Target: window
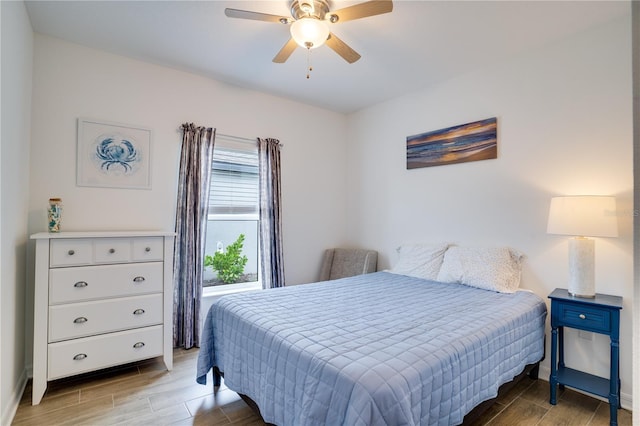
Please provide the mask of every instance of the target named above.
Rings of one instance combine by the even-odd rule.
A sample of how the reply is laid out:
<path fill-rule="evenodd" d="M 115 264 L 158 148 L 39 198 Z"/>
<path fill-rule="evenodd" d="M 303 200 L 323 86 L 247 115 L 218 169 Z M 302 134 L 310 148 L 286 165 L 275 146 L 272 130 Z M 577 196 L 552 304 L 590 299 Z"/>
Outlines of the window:
<path fill-rule="evenodd" d="M 218 137 L 214 149 L 211 173 L 209 206 L 204 254 L 213 256 L 216 251 L 225 251 L 229 245 L 235 242 L 242 233 L 244 240 L 242 253 L 248 260 L 244 268 L 244 273 L 236 283 L 225 283 L 219 277 L 218 273 L 210 267 L 205 267 L 203 278 L 203 286 L 216 292 L 240 290 L 259 287 L 258 273 L 259 269 L 258 234 L 259 207 L 258 154 L 256 145 L 244 142 L 239 142 Z"/>

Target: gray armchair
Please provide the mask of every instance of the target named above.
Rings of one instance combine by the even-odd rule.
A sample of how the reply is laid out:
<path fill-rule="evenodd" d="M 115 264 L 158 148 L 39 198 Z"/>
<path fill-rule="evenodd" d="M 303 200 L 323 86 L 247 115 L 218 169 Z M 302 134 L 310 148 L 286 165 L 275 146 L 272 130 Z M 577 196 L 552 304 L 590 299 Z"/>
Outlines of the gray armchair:
<path fill-rule="evenodd" d="M 355 249 L 335 248 L 326 250 L 324 256 L 320 276 L 320 281 L 330 280 L 375 272 L 377 267 L 377 251 L 362 249 Z"/>

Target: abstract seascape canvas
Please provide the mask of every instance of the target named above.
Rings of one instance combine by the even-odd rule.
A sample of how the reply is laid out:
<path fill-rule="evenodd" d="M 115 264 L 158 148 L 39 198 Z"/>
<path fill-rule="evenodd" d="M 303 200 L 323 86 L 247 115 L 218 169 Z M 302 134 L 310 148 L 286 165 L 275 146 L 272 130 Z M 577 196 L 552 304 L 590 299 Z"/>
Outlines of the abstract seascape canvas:
<path fill-rule="evenodd" d="M 444 165 L 497 158 L 497 117 L 487 119 L 406 137 L 407 149 L 407 169 Z"/>

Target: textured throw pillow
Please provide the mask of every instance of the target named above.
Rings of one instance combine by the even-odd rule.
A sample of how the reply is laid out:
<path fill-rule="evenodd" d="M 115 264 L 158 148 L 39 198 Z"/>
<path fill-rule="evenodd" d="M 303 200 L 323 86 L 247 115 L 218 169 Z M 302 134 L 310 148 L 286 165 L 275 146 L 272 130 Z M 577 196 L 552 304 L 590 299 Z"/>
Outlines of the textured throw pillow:
<path fill-rule="evenodd" d="M 470 247 L 462 247 L 456 246 L 448 249 L 437 277 L 437 281 L 452 283 L 460 283 L 479 288 L 505 293 L 512 293 L 519 289 L 523 255 L 516 251 L 507 247 L 492 248 Z"/>
<path fill-rule="evenodd" d="M 397 249 L 399 256 L 398 261 L 389 272 L 410 276 L 431 280 L 436 280 L 445 253 L 450 244 L 446 243 L 438 244 L 414 244 L 402 245 Z"/>

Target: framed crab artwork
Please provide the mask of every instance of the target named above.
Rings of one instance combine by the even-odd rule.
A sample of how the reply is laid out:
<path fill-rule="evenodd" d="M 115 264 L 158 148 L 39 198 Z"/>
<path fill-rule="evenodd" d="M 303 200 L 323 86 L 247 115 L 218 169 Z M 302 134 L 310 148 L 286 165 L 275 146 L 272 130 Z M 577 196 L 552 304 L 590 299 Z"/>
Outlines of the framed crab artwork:
<path fill-rule="evenodd" d="M 78 122 L 77 157 L 77 186 L 84 186 L 138 189 L 151 189 L 151 129 L 139 126 L 109 122 L 79 117 Z"/>

